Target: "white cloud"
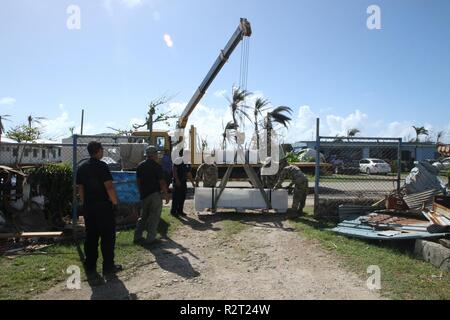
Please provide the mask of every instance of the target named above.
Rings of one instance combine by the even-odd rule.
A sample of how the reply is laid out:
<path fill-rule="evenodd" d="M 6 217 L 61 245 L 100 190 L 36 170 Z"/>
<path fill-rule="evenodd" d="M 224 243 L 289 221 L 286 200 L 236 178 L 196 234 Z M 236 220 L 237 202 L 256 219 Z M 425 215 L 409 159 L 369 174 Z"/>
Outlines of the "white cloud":
<path fill-rule="evenodd" d="M 16 103 L 16 99 L 12 97 L 2 97 L 4 98 L 0 98 L 0 105 L 4 105 L 11 106 L 15 104 Z"/>
<path fill-rule="evenodd" d="M 60 111 L 60 114 L 53 118 L 47 118 L 41 121 L 40 127 L 42 128 L 43 137 L 48 139 L 61 141 L 61 139 L 66 138 L 70 136 L 70 128 L 74 127 L 75 128 L 74 132 L 79 134 L 81 131 L 81 126 L 75 121 L 71 120 L 70 114 L 65 108 L 63 104 L 60 104 L 58 107 Z M 109 131 L 111 131 L 107 129 L 110 123 L 98 124 L 100 123 L 95 123 L 95 125 L 89 122 L 85 122 L 83 129 L 83 134 L 88 135 L 103 133 Z"/>
<path fill-rule="evenodd" d="M 163 35 L 163 39 L 165 43 L 168 46 L 166 47 L 172 48 L 174 44 L 172 39 L 171 35 L 170 35 L 166 33 Z"/>
<path fill-rule="evenodd" d="M 144 1 L 142 0 L 121 0 L 122 3 L 129 7 L 135 7 L 143 4 Z"/>
<path fill-rule="evenodd" d="M 105 9 L 108 13 L 110 15 L 112 15 L 114 10 L 115 4 L 118 4 L 126 7 L 131 8 L 137 7 L 143 4 L 144 4 L 144 0 L 103 0 L 103 5 Z"/>
<path fill-rule="evenodd" d="M 357 110 L 345 117 L 333 115 L 326 115 L 326 122 L 330 135 L 334 136 L 335 135 L 346 135 L 348 130 L 355 128 L 359 129 L 365 127 L 367 123 L 368 119 L 368 115 Z"/>
<path fill-rule="evenodd" d="M 227 93 L 227 90 L 223 89 L 225 90 L 219 90 L 214 93 L 214 96 L 219 98 L 223 98 L 226 97 Z"/>
<path fill-rule="evenodd" d="M 41 126 L 43 130 L 44 135 L 48 138 L 55 139 L 59 139 L 64 138 L 70 135 L 69 128 L 76 126 L 74 121 L 70 120 L 69 114 L 66 110 L 62 109 L 62 113 L 56 117 L 52 119 L 45 119 L 41 121 Z"/>

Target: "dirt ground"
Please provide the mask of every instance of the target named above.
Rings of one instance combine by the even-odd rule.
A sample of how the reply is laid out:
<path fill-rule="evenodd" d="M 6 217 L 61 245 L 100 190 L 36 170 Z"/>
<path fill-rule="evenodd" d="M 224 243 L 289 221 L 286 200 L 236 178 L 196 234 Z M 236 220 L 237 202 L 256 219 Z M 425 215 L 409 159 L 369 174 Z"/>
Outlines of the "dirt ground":
<path fill-rule="evenodd" d="M 192 210 L 192 201 L 188 201 L 186 210 L 189 214 L 181 226 L 170 239 L 163 240 L 158 246 L 150 247 L 148 253 L 151 257 L 151 263 L 132 270 L 126 270 L 113 279 L 102 282 L 83 282 L 80 290 L 68 290 L 63 283 L 36 298 L 39 299 L 61 299 L 65 300 L 84 299 L 218 299 L 340 299 L 380 299 L 378 294 L 370 291 L 366 288 L 365 279 L 361 279 L 343 268 L 337 257 L 320 248 L 318 244 L 304 238 L 291 228 L 287 215 L 240 215 L 238 219 L 246 225 L 241 232 L 229 235 L 224 230 L 230 214 L 222 214 L 198 217 Z"/>

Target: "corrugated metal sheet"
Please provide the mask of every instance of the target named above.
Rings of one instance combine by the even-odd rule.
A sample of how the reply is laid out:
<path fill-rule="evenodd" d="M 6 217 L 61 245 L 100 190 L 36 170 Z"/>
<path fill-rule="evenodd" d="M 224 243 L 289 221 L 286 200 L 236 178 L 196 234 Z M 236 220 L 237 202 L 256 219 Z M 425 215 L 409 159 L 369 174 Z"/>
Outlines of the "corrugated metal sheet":
<path fill-rule="evenodd" d="M 425 204 L 425 208 L 431 208 L 433 204 L 433 200 L 436 195 L 442 194 L 443 193 L 439 190 L 432 189 L 424 192 L 404 196 L 403 198 L 406 203 L 411 210 L 421 210 L 424 204 Z"/>
<path fill-rule="evenodd" d="M 440 238 L 444 237 L 450 234 L 450 233 L 433 233 L 418 231 L 414 230 L 414 227 L 408 228 L 401 230 L 377 230 L 371 226 L 365 225 L 361 223 L 360 218 L 350 221 L 345 221 L 341 223 L 335 228 L 331 229 L 331 231 L 350 237 L 373 240 L 384 240 L 388 241 L 397 240 L 421 239 Z M 387 231 L 396 231 L 394 232 L 385 232 Z"/>

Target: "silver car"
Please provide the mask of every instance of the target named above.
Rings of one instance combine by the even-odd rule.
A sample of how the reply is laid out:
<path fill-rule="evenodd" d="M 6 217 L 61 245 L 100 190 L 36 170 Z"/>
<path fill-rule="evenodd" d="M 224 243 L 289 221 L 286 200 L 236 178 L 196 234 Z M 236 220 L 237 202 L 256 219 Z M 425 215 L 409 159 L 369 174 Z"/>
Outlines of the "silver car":
<path fill-rule="evenodd" d="M 371 158 L 368 158 L 360 160 L 360 172 L 368 174 L 368 175 L 373 174 L 388 174 L 392 172 L 392 169 L 390 165 L 386 162 L 384 160 Z"/>

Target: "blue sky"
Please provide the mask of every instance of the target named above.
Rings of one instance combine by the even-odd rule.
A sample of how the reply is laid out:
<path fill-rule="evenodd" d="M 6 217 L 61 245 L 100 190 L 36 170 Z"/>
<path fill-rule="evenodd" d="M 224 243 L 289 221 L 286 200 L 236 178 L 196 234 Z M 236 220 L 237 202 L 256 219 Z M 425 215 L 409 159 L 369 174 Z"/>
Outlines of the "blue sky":
<path fill-rule="evenodd" d="M 367 0 L 293 0 L 289 1 L 235 0 L 220 1 L 204 0 L 2 0 L 0 4 L 0 114 L 12 114 L 11 122 L 5 123 L 7 127 L 24 122 L 28 114 L 46 117 L 44 133 L 49 139 L 67 136 L 71 126 L 79 127 L 81 107 L 86 110 L 86 133 L 106 132 L 108 126 L 126 129 L 144 118 L 148 101 L 165 93 L 176 95 L 168 109 L 180 112 L 237 26 L 240 17 L 249 18 L 254 32 L 251 38 L 248 89 L 257 95 L 266 97 L 275 105 L 287 105 L 294 109 L 292 128 L 285 134 L 287 141 L 310 139 L 314 131 L 314 118 L 321 117 L 323 134 L 342 134 L 349 128 L 358 127 L 364 136 L 414 136 L 410 125 L 425 125 L 433 132 L 450 129 L 450 2 L 446 0 L 399 0 L 393 1 Z M 221 124 L 228 117 L 226 96 L 239 80 L 240 48 L 224 68 L 193 115 L 190 123 L 199 127 L 200 134 L 214 140 L 221 130 Z M 366 25 L 368 5 L 377 4 L 381 10 L 381 30 L 369 30 Z M 73 4 L 80 7 L 81 29 L 71 31 L 66 27 L 68 6 Z M 169 47 L 163 37 L 169 34 L 174 44 Z"/>

